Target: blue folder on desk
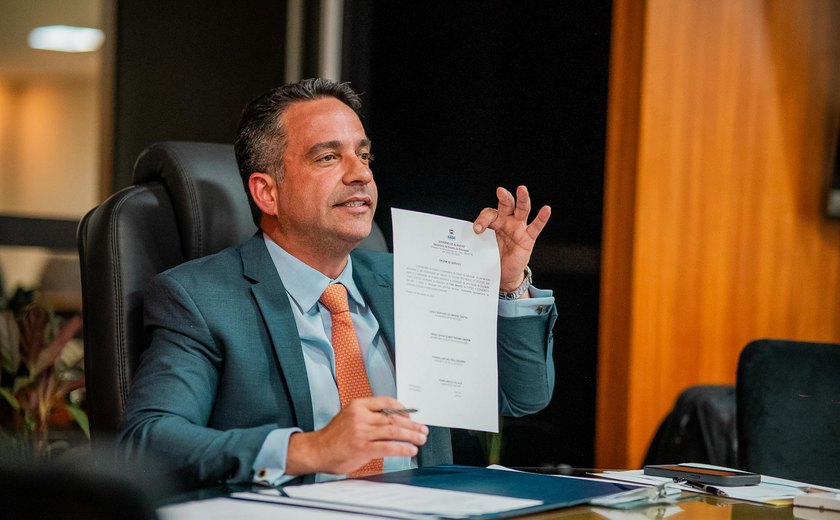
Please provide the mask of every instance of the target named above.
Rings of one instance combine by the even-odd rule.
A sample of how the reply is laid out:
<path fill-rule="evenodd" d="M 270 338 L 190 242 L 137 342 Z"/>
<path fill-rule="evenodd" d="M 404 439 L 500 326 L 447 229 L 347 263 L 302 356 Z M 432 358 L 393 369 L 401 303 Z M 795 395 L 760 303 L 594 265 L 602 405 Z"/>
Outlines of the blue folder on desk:
<path fill-rule="evenodd" d="M 544 504 L 536 506 L 493 514 L 479 515 L 475 518 L 506 518 L 536 512 L 584 504 L 595 498 L 639 488 L 636 485 L 549 475 L 454 465 L 441 465 L 375 475 L 363 478 L 365 480 L 486 494 L 491 495 L 540 500 Z"/>

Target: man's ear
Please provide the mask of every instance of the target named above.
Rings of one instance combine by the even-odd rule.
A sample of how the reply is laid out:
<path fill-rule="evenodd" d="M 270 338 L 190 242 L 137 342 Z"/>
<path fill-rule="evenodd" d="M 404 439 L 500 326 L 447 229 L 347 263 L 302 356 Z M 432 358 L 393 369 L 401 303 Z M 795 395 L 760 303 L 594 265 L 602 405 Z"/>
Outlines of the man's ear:
<path fill-rule="evenodd" d="M 257 172 L 253 172 L 249 178 L 248 186 L 252 197 L 258 207 L 264 215 L 277 215 L 276 205 L 277 189 L 277 184 L 273 176 L 265 173 Z"/>

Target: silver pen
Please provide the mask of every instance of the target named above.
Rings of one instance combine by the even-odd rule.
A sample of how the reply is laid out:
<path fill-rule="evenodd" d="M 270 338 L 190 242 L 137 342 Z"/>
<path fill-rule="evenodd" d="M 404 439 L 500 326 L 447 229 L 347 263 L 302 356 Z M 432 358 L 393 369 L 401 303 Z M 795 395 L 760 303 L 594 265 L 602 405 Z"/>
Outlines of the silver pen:
<path fill-rule="evenodd" d="M 385 408 L 378 410 L 378 412 L 387 415 L 391 415 L 395 414 L 400 415 L 406 415 L 418 412 L 418 409 L 414 408 L 400 408 L 396 409 L 392 408 Z"/>
<path fill-rule="evenodd" d="M 729 497 L 724 491 L 717 487 L 699 482 L 695 481 L 678 478 L 674 478 L 673 481 L 678 484 L 682 485 L 717 496 L 722 497 Z"/>

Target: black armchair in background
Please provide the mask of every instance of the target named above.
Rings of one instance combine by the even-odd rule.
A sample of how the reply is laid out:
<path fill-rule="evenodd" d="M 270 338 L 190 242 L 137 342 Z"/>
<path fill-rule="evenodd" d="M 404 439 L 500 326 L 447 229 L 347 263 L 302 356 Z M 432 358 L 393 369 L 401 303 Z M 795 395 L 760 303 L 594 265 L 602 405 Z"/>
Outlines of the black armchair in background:
<path fill-rule="evenodd" d="M 737 467 L 736 406 L 735 387 L 731 385 L 695 385 L 687 388 L 680 393 L 673 408 L 665 418 L 658 429 L 649 447 L 643 464 L 667 464 L 693 462 L 710 464 L 729 467 Z"/>
<path fill-rule="evenodd" d="M 93 443 L 111 439 L 118 430 L 133 374 L 146 344 L 143 329 L 143 292 L 149 280 L 158 273 L 188 260 L 214 252 L 245 239 L 255 231 L 231 146 L 218 144 L 168 142 L 153 145 L 142 153 L 135 166 L 134 185 L 119 191 L 86 215 L 80 223 L 77 235 L 82 280 L 87 401 Z"/>
<path fill-rule="evenodd" d="M 840 345 L 836 344 L 761 339 L 752 342 L 744 348 L 740 356 L 737 375 L 737 424 L 740 468 L 764 474 L 833 487 L 840 487 Z"/>
<path fill-rule="evenodd" d="M 93 445 L 102 441 L 110 442 L 118 430 L 133 375 L 146 344 L 143 328 L 143 292 L 149 280 L 158 273 L 186 261 L 213 253 L 246 240 L 256 231 L 231 145 L 189 142 L 162 142 L 150 146 L 139 157 L 134 169 L 133 185 L 116 193 L 86 215 L 80 223 L 77 235 L 82 281 L 87 399 Z M 374 225 L 374 231 L 360 246 L 380 250 L 388 250 L 380 229 Z"/>
<path fill-rule="evenodd" d="M 138 471 L 131 470 L 116 460 L 105 458 L 91 458 L 47 463 L 4 456 L 0 452 L 0 512 L 4 520 L 42 520 L 46 519 L 81 520 L 157 520 L 156 507 L 164 503 L 172 489 L 163 475 L 148 468 Z"/>

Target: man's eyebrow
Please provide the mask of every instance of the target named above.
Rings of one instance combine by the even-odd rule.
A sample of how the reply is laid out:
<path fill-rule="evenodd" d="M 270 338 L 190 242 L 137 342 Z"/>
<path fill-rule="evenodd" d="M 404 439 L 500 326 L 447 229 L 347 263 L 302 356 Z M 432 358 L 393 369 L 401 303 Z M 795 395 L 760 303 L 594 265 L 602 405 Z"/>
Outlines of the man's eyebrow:
<path fill-rule="evenodd" d="M 307 151 L 306 156 L 313 156 L 325 150 L 334 150 L 339 149 L 342 145 L 341 141 L 335 140 L 317 143 L 314 145 Z M 370 139 L 364 138 L 359 141 L 356 148 L 369 148 L 372 144 Z"/>
<path fill-rule="evenodd" d="M 326 150 L 334 150 L 340 147 L 341 145 L 340 141 L 335 140 L 333 141 L 319 142 L 310 147 L 306 154 L 308 156 L 312 156 Z"/>

